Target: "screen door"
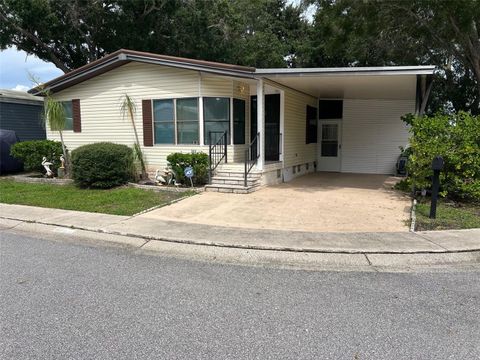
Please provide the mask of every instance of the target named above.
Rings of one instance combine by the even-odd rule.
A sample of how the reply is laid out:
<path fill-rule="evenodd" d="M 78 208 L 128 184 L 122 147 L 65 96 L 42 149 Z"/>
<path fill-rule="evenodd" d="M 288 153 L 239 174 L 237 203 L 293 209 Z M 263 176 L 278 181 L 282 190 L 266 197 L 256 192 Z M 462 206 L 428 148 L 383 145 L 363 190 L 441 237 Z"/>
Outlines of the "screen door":
<path fill-rule="evenodd" d="M 336 120 L 334 121 L 320 121 L 319 125 L 319 138 L 320 140 L 318 148 L 318 171 L 326 171 L 339 172 L 341 163 L 341 147 L 340 140 L 341 128 L 340 121 Z"/>

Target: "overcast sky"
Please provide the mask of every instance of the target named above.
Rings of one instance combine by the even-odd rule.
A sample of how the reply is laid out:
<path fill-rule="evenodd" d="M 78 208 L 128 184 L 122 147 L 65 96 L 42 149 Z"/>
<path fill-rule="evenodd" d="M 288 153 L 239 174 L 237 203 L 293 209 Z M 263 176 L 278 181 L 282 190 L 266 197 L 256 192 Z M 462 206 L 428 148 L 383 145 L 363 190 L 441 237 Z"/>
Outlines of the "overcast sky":
<path fill-rule="evenodd" d="M 25 52 L 16 50 L 13 47 L 6 50 L 0 51 L 0 89 L 12 89 L 26 91 L 32 87 L 32 83 L 29 79 L 29 72 L 39 79 L 43 82 L 50 80 L 64 73 L 53 65 L 53 64 L 45 62 L 32 55 L 27 56 Z"/>

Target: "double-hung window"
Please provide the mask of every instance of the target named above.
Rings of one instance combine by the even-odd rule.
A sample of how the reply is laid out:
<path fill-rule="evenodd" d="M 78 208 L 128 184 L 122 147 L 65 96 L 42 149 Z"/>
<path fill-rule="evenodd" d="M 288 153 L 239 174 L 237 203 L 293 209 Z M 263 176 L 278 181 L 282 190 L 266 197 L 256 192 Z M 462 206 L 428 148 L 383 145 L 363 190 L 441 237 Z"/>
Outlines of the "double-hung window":
<path fill-rule="evenodd" d="M 227 143 L 230 144 L 230 98 L 216 97 L 203 97 L 204 119 L 204 143 L 209 145 L 209 138 L 211 135 L 212 143 L 216 142 L 222 135 L 222 133 L 227 132 Z"/>
<path fill-rule="evenodd" d="M 64 130 L 73 130 L 73 116 L 72 105 L 72 101 L 64 101 L 61 103 L 64 109 L 65 119 L 65 125 Z"/>
<path fill-rule="evenodd" d="M 154 124 L 154 138 L 156 144 L 175 144 L 175 127 L 174 104 L 174 99 L 165 99 L 163 100 L 153 100 Z"/>
<path fill-rule="evenodd" d="M 199 127 L 198 104 L 198 98 L 183 98 L 181 99 L 165 99 L 153 101 L 154 125 L 154 136 L 155 144 L 199 144 Z"/>
<path fill-rule="evenodd" d="M 182 99 L 176 99 L 176 110 L 177 132 L 177 144 L 199 144 L 199 123 L 198 102 L 198 98 L 186 98 Z"/>

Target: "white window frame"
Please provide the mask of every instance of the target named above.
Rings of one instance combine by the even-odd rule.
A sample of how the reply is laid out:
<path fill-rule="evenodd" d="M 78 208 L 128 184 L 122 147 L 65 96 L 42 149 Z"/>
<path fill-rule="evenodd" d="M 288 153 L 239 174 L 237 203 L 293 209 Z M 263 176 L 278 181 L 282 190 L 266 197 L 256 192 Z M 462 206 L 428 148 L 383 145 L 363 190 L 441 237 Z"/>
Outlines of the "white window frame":
<path fill-rule="evenodd" d="M 199 127 L 198 132 L 198 136 L 200 137 L 201 133 L 200 127 L 203 119 L 201 119 L 200 110 L 200 101 L 201 97 L 195 96 L 185 96 L 187 97 L 169 98 L 158 98 L 152 99 L 151 103 L 152 109 L 152 120 L 153 138 L 153 142 L 154 146 L 166 147 L 171 146 L 200 146 L 202 143 L 200 138 L 196 144 L 180 144 L 178 143 L 177 104 L 177 100 L 182 99 L 197 99 L 197 107 L 198 123 Z M 174 143 L 170 144 L 164 144 L 156 143 L 155 126 L 155 119 L 154 102 L 163 100 L 172 100 L 173 104 L 173 111 L 174 133 Z M 202 110 L 203 112 L 203 105 Z"/>
<path fill-rule="evenodd" d="M 233 96 L 206 96 L 202 97 L 202 111 L 204 110 L 204 106 L 203 101 L 206 98 L 218 98 L 229 99 L 229 112 L 228 110 L 229 116 L 229 122 L 228 120 L 229 126 L 229 134 L 226 134 L 230 137 L 229 142 L 227 145 L 233 145 Z M 203 122 L 202 127 L 203 125 L 203 134 L 205 130 L 205 128 L 204 130 L 205 124 L 205 118 L 203 112 L 202 114 L 202 118 Z M 206 146 L 210 146 L 209 145 L 204 142 Z"/>

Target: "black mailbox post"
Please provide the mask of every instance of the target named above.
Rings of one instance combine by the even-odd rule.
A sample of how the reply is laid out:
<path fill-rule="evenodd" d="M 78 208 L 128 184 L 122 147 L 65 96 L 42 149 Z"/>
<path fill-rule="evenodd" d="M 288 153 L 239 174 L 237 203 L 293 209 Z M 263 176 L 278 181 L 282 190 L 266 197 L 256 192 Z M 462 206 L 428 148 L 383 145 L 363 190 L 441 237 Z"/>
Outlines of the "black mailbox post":
<path fill-rule="evenodd" d="M 434 173 L 432 183 L 432 192 L 431 201 L 430 216 L 428 216 L 432 219 L 436 219 L 436 210 L 438 197 L 439 187 L 439 179 L 440 171 L 443 169 L 444 165 L 444 161 L 442 157 L 441 156 L 437 156 L 433 159 L 432 164 L 432 168 Z"/>

